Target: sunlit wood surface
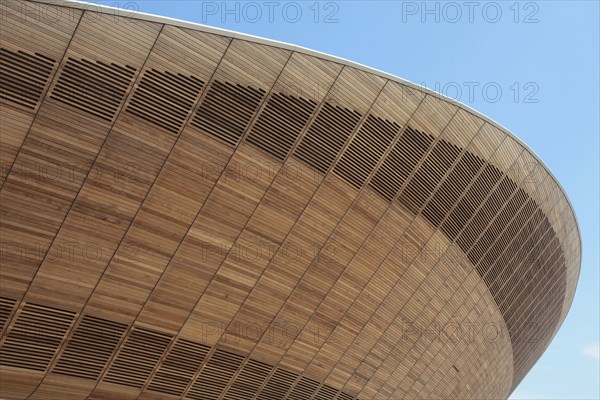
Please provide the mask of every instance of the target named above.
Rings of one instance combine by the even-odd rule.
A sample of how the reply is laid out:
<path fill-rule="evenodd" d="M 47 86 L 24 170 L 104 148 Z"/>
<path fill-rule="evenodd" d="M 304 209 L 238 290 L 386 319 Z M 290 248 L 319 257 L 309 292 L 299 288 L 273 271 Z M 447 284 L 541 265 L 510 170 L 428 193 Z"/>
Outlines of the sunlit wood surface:
<path fill-rule="evenodd" d="M 561 188 L 541 163 L 509 133 L 458 105 L 411 86 L 341 62 L 297 50 L 134 15 L 117 17 L 110 9 L 55 6 L 36 2 L 12 1 L 4 5 L 1 29 L 1 304 L 1 397 L 7 399 L 292 399 L 507 398 L 544 351 L 564 319 L 573 297 L 580 266 L 580 239 L 573 212 Z"/>

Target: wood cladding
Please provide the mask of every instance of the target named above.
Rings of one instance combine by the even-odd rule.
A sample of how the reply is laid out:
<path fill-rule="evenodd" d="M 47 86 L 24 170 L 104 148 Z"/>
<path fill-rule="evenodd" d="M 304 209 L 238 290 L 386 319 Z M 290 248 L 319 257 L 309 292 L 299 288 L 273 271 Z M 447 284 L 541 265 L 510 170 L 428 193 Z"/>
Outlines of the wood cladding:
<path fill-rule="evenodd" d="M 129 66 L 121 66 L 116 64 L 69 57 L 64 67 L 56 85 L 52 90 L 51 97 L 68 105 L 91 114 L 107 121 L 112 120 L 122 102 L 136 70 Z"/>
<path fill-rule="evenodd" d="M 0 348 L 0 361 L 2 365 L 43 371 L 47 368 L 63 338 L 69 329 L 75 313 L 34 304 L 27 304 L 19 313 L 11 329 L 7 334 Z"/>
<path fill-rule="evenodd" d="M 15 52 L 4 48 L 0 48 L 0 99 L 3 101 L 9 101 L 29 109 L 35 109 L 40 99 L 52 71 L 54 67 L 55 61 L 48 57 L 38 53 L 32 54 L 22 50 Z"/>
<path fill-rule="evenodd" d="M 68 375 L 81 378 L 94 380 L 99 378 L 110 358 L 114 354 L 127 327 L 126 325 L 86 315 L 75 329 L 73 334 L 53 369 L 53 373 Z"/>
<path fill-rule="evenodd" d="M 370 184 L 372 188 L 389 201 L 392 201 L 427 150 L 433 141 L 433 137 L 429 135 L 424 135 L 419 132 L 408 127 L 400 139 L 383 162 L 381 168 L 377 170 Z"/>
<path fill-rule="evenodd" d="M 130 335 L 126 339 L 117 357 L 108 370 L 103 380 L 107 382 L 140 388 L 142 387 L 167 348 L 171 340 L 171 336 L 145 329 L 136 327 Z"/>
<path fill-rule="evenodd" d="M 0 297 L 0 331 L 4 331 L 6 323 L 11 316 L 13 310 L 16 303 L 15 299 L 6 298 L 4 297 Z"/>
<path fill-rule="evenodd" d="M 307 123 L 315 108 L 316 104 L 314 101 L 292 96 L 281 93 L 273 93 L 270 97 L 264 111 L 260 113 L 257 121 L 250 132 L 247 138 L 248 142 L 273 155 L 282 162 L 286 157 Z"/>
<path fill-rule="evenodd" d="M 310 127 L 294 154 L 298 158 L 306 163 L 313 168 L 322 173 L 326 173 L 330 167 L 357 124 L 361 116 L 358 112 L 326 102 L 317 116 L 315 121 Z"/>
<path fill-rule="evenodd" d="M 183 339 L 179 339 L 168 354 L 148 386 L 148 390 L 169 394 L 176 396 L 182 396 L 186 390 L 188 386 L 193 380 L 197 371 L 209 353 L 210 347 Z"/>
<path fill-rule="evenodd" d="M 1 54 L 3 129 L 24 126 L 19 113 L 31 113 L 31 128 L 16 135 L 2 192 L 2 296 L 0 300 L 2 398 L 279 399 L 341 400 L 403 397 L 470 398 L 507 397 L 544 351 L 568 310 L 580 257 L 575 219 L 562 191 L 543 167 L 532 179 L 526 168 L 535 158 L 503 131 L 451 103 L 359 69 L 291 50 L 182 27 L 137 19 L 130 24 L 98 11 L 81 11 L 79 25 L 65 22 L 61 45 L 47 48 L 13 38 Z M 501 334 L 500 340 L 468 343 L 425 339 L 405 328 L 464 322 L 493 322 Z M 71 175 L 30 179 L 45 164 L 72 166 Z M 259 335 L 239 335 L 239 326 L 258 330 Z M 273 331 L 288 329 L 283 338 L 272 339 Z M 139 46 L 117 40 L 128 34 Z M 18 29 L 30 29 L 21 22 L 9 20 Z M 66 247 L 77 251 L 63 261 Z"/>
<path fill-rule="evenodd" d="M 96 381 L 110 358 L 116 357 L 102 380 L 130 387 L 142 387 L 152 367 L 169 345 L 173 336 L 135 326 L 122 341 L 128 326 L 85 314 L 51 372 Z M 196 399 L 216 398 L 235 399 L 252 398 L 262 389 L 266 398 L 273 398 L 274 392 L 281 393 L 278 389 L 262 386 L 272 369 L 269 365 L 220 349 L 211 352 L 211 347 L 180 338 L 165 354 L 164 360 L 148 385 L 148 390 L 159 393 L 181 396 L 185 393 L 187 398 Z M 49 356 L 39 344 L 53 345 L 63 340 L 73 318 L 71 312 L 28 304 L 21 310 L 21 316 L 7 340 L 2 354 L 8 357 L 2 360 L 2 364 L 43 371 L 48 365 Z M 318 382 L 305 378 L 299 380 L 294 387 L 297 375 L 280 369 L 271 383 L 277 388 L 293 389 L 294 396 L 302 398 L 319 386 Z M 28 347 L 39 351 L 29 359 L 25 356 Z M 333 393 L 333 388 L 324 387 L 322 396 Z M 15 299 L 4 299 L 5 304 L 14 304 Z M 17 344 L 21 346 L 19 352 L 9 347 Z M 117 354 L 117 346 L 122 342 L 122 348 Z M 10 338 L 19 335 L 19 342 Z M 227 385 L 235 374 L 231 387 Z M 17 356 L 12 362 L 10 356 Z M 227 393 L 222 393 L 227 386 Z M 32 333 L 39 335 L 33 338 Z M 333 399 L 334 395 L 325 398 Z M 203 366 L 198 375 L 198 369 Z"/>
<path fill-rule="evenodd" d="M 202 89 L 204 82 L 193 76 L 185 76 L 181 74 L 175 74 L 168 71 L 158 71 L 153 69 L 145 71 L 140 83 L 127 108 L 128 112 L 156 125 L 174 134 L 178 134 L 191 111 L 194 104 Z"/>
<path fill-rule="evenodd" d="M 354 185 L 357 188 L 361 188 L 393 140 L 397 135 L 401 128 L 397 123 L 388 121 L 369 114 L 365 122 L 336 165 L 334 171 Z"/>
<path fill-rule="evenodd" d="M 214 81 L 210 88 L 206 97 L 192 121 L 192 125 L 208 132 L 218 137 L 231 145 L 236 145 L 241 137 L 250 119 L 257 109 L 264 95 L 264 90 L 260 89 L 256 89 L 238 84 L 227 82 Z"/>

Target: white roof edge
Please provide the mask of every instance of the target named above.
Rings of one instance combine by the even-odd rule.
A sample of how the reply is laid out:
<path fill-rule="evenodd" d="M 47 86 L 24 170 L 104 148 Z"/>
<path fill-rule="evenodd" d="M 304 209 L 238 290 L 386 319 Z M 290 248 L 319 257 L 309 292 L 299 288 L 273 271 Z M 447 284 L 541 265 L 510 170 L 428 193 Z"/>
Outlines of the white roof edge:
<path fill-rule="evenodd" d="M 63 6 L 126 17 L 176 26 L 220 35 L 277 47 L 305 54 L 358 69 L 410 87 L 439 98 L 465 110 L 504 132 L 515 140 L 535 158 L 547 171 L 561 190 L 572 212 L 579 238 L 580 254 L 580 262 L 575 283 L 574 294 L 578 285 L 581 268 L 582 248 L 581 231 L 574 208 L 563 186 L 551 170 L 530 147 L 511 131 L 497 122 L 467 105 L 433 90 L 386 72 L 346 59 L 300 46 L 243 33 L 173 18 L 135 11 L 128 10 L 75 0 L 25 0 L 32 2 Z"/>

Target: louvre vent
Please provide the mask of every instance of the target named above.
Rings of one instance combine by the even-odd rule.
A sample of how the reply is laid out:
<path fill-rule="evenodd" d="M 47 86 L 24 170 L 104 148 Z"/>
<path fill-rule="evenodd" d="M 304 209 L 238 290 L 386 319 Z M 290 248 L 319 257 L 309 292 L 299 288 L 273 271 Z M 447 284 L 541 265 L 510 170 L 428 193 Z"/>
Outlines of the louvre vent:
<path fill-rule="evenodd" d="M 202 89 L 204 82 L 193 76 L 186 76 L 167 71 L 163 72 L 152 69 L 145 72 L 127 108 L 128 112 L 173 134 L 178 134 L 185 122 L 192 108 Z"/>
<path fill-rule="evenodd" d="M 441 223 L 470 183 L 485 163 L 480 159 L 469 152 L 465 152 L 447 178 L 435 193 L 433 197 L 427 204 L 423 211 L 423 215 L 436 227 L 439 227 Z"/>
<path fill-rule="evenodd" d="M 54 67 L 55 61 L 38 53 L 33 54 L 22 51 L 14 52 L 4 48 L 0 48 L 0 99 L 12 102 L 24 107 L 31 109 L 35 109 L 43 92 L 52 71 Z"/>
<path fill-rule="evenodd" d="M 113 63 L 109 64 L 99 61 L 93 62 L 86 59 L 69 58 L 52 92 L 51 97 L 68 105 L 107 121 L 111 121 L 123 100 L 136 70 L 129 66 L 122 67 Z"/>
<path fill-rule="evenodd" d="M 252 117 L 258 108 L 265 93 L 261 88 L 257 90 L 253 88 L 227 82 L 223 83 L 215 80 L 211 86 L 192 122 L 192 125 L 209 133 L 217 137 L 231 145 L 236 145 L 241 137 Z"/>
<path fill-rule="evenodd" d="M 318 387 L 319 383 L 313 380 L 302 376 L 288 396 L 288 399 L 293 400 L 303 400 L 312 398 Z"/>
<path fill-rule="evenodd" d="M 484 275 L 489 275 L 488 270 L 493 267 L 495 276 L 499 276 L 502 267 L 506 262 L 502 253 L 514 254 L 518 249 L 517 247 L 524 243 L 534 232 L 536 227 L 543 217 L 541 211 L 536 211 L 535 207 L 531 199 L 527 199 L 521 209 L 516 215 L 514 219 L 508 227 L 490 248 L 483 252 L 479 252 L 479 243 L 471 253 L 473 253 L 472 259 L 475 259 L 482 265 L 478 266 Z M 499 264 L 495 261 L 501 261 Z"/>
<path fill-rule="evenodd" d="M 54 356 L 65 335 L 69 329 L 75 315 L 74 313 L 60 310 L 49 307 L 32 304 L 26 304 L 19 314 L 16 321 L 8 333 L 0 352 L 0 363 L 7 366 L 30 369 L 40 371 L 44 371 Z"/>
<path fill-rule="evenodd" d="M 16 302 L 16 300 L 4 297 L 0 297 L 0 332 L 4 332 L 5 325 L 11 315 Z"/>
<path fill-rule="evenodd" d="M 502 232 L 507 226 L 512 218 L 523 204 L 518 196 L 511 196 L 512 193 L 517 193 L 517 187 L 511 180 L 505 177 L 500 186 L 488 199 L 481 209 L 473 218 L 467 229 L 474 227 L 478 230 L 476 234 L 467 234 L 465 232 L 460 236 L 467 240 L 471 239 L 470 245 L 474 244 L 469 252 L 479 260 L 487 248 L 491 248 L 494 241 Z M 483 233 L 479 239 L 476 237 Z M 498 208 L 498 203 L 503 204 Z M 506 193 L 503 189 L 507 189 Z"/>
<path fill-rule="evenodd" d="M 295 152 L 295 156 L 317 170 L 322 173 L 326 173 L 346 142 L 358 123 L 361 116 L 358 112 L 327 103 L 325 103 L 315 119 L 306 133 Z"/>
<path fill-rule="evenodd" d="M 466 251 L 470 249 L 480 235 L 493 220 L 495 216 L 506 204 L 510 196 L 516 187 L 513 181 L 505 175 L 504 175 L 497 186 L 483 203 L 478 210 L 472 217 L 469 223 L 457 239 L 457 243 Z"/>
<path fill-rule="evenodd" d="M 229 400 L 249 400 L 255 397 L 259 400 L 282 399 L 294 387 L 289 399 L 309 398 L 319 389 L 319 383 L 304 377 L 294 386 L 298 377 L 295 373 L 278 368 L 266 383 L 273 366 L 249 358 L 240 370 L 245 357 L 222 350 L 216 350 L 204 367 L 185 397 L 193 399 L 214 399 L 221 398 Z M 26 304 L 19 314 L 0 351 L 0 364 L 13 367 L 44 371 L 53 359 L 59 346 L 66 338 L 76 313 L 33 304 Z M 97 381 L 127 331 L 127 325 L 85 314 L 74 330 L 51 373 Z M 142 388 L 169 346 L 173 336 L 137 327 L 127 335 L 115 360 L 102 380 L 106 382 L 138 388 Z M 156 373 L 148 385 L 147 390 L 179 397 L 183 395 L 211 350 L 209 346 L 179 338 L 165 356 Z M 0 297 L 0 315 L 4 324 L 17 304 L 17 300 Z M 316 394 L 315 400 L 334 399 L 338 391 L 324 384 Z M 339 399 L 354 399 L 344 393 L 339 393 Z"/>
<path fill-rule="evenodd" d="M 178 339 L 163 361 L 148 387 L 149 390 L 174 395 L 180 397 L 184 392 L 191 381 L 210 350 L 210 347 L 182 339 Z"/>
<path fill-rule="evenodd" d="M 126 325 L 86 315 L 85 315 L 67 345 L 58 362 L 52 372 L 60 374 L 73 376 L 86 379 L 98 379 L 106 364 L 114 352 L 122 337 L 127 328 Z"/>
<path fill-rule="evenodd" d="M 217 349 L 210 358 L 203 369 L 186 396 L 196 400 L 207 400 L 219 398 L 221 394 L 229 382 L 240 366 L 244 359 L 244 357 L 223 350 Z"/>
<path fill-rule="evenodd" d="M 461 230 L 466 225 L 468 221 L 473 215 L 478 206 L 482 203 L 485 197 L 495 185 L 502 175 L 497 169 L 489 164 L 486 164 L 482 171 L 448 217 L 443 223 L 441 227 L 442 231 L 452 238 L 456 238 Z"/>
<path fill-rule="evenodd" d="M 129 386 L 138 388 L 142 387 L 165 351 L 171 340 L 172 336 L 165 334 L 156 332 L 141 328 L 134 328 L 132 332 L 126 339 L 115 361 L 111 366 L 103 380 L 107 382 Z"/>
<path fill-rule="evenodd" d="M 292 372 L 277 368 L 276 370 L 258 395 L 257 400 L 283 399 L 297 379 L 298 375 Z"/>
<path fill-rule="evenodd" d="M 398 133 L 401 127 L 397 124 L 372 115 L 368 115 L 367 119 L 350 144 L 335 167 L 334 171 L 353 185 L 359 189 L 363 186 L 366 180 Z"/>
<path fill-rule="evenodd" d="M 460 148 L 441 139 L 432 149 L 430 154 L 429 154 L 401 194 L 399 201 L 411 211 L 416 214 L 420 211 L 428 197 L 433 193 L 435 189 L 456 158 L 460 153 Z"/>
<path fill-rule="evenodd" d="M 337 390 L 330 386 L 323 384 L 316 394 L 314 398 L 314 400 L 331 400 L 335 399 L 337 394 L 338 394 L 338 390 Z"/>
<path fill-rule="evenodd" d="M 370 184 L 374 190 L 380 194 L 390 202 L 394 199 L 406 180 L 427 151 L 433 141 L 433 137 L 408 127 L 395 145 L 371 180 Z"/>
<path fill-rule="evenodd" d="M 252 400 L 272 369 L 272 367 L 266 364 L 253 360 L 248 360 L 223 398 L 227 400 Z"/>
<path fill-rule="evenodd" d="M 346 393 L 342 392 L 341 391 L 337 398 L 337 400 L 354 400 L 354 397 Z"/>
<path fill-rule="evenodd" d="M 260 114 L 256 123 L 250 132 L 247 141 L 270 154 L 274 155 L 278 160 L 284 160 L 312 114 L 316 106 L 315 102 L 298 97 L 291 96 L 279 93 L 274 93 L 269 99 L 264 109 Z"/>

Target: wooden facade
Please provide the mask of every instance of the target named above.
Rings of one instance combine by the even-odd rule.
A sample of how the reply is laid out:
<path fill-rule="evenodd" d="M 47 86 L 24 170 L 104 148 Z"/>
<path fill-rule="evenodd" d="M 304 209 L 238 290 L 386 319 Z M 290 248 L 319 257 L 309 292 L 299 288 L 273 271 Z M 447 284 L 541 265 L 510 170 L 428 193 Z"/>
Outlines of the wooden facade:
<path fill-rule="evenodd" d="M 531 151 L 503 128 L 469 109 L 410 84 L 333 57 L 197 25 L 81 4 L 18 0 L 2 4 L 1 47 L 1 144 L 0 397 L 4 399 L 303 399 L 326 400 L 428 398 L 507 398 L 542 354 L 562 324 L 573 298 L 581 261 L 580 237 L 573 210 L 560 185 Z"/>

